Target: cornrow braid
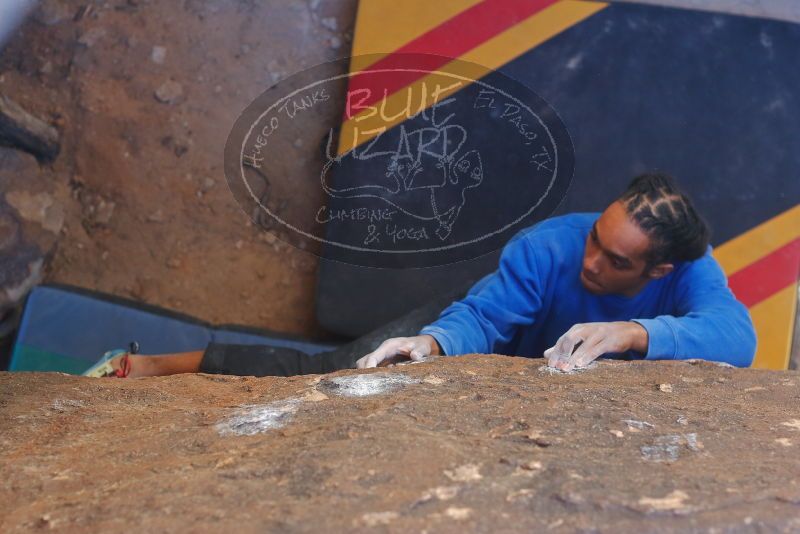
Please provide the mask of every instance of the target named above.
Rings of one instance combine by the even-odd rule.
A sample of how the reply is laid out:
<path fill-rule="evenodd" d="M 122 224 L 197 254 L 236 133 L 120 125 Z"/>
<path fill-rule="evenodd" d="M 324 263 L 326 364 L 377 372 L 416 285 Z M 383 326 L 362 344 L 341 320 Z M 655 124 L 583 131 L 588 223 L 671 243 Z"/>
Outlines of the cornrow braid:
<path fill-rule="evenodd" d="M 710 229 L 694 208 L 689 198 L 679 190 L 670 176 L 659 173 L 642 174 L 634 178 L 619 200 L 624 204 L 628 215 L 650 238 L 651 244 L 647 256 L 648 268 L 663 262 L 693 261 L 704 255 L 710 241 Z"/>

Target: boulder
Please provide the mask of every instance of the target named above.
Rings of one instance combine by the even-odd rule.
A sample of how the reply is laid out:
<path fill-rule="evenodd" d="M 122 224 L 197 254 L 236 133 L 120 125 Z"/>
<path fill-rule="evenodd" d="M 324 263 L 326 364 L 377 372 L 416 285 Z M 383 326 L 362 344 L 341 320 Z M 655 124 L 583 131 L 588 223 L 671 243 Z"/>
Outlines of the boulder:
<path fill-rule="evenodd" d="M 4 95 L 0 94 L 0 145 L 16 148 L 31 153 L 40 161 L 44 163 L 50 163 L 56 158 L 60 150 L 60 141 L 58 131 L 52 126 L 26 111 L 17 103 Z"/>
<path fill-rule="evenodd" d="M 42 169 L 33 157 L 23 152 L 0 147 L 0 336 L 4 335 L 5 329 L 2 325 L 5 317 L 18 306 L 33 286 L 42 281 L 47 267 L 55 251 L 65 220 L 64 195 L 54 184 L 50 173 Z"/>
<path fill-rule="evenodd" d="M 554 532 L 793 531 L 800 529 L 800 421 L 798 373 L 730 368 L 704 362 L 602 362 L 579 373 L 550 372 L 543 360 L 489 355 L 471 355 L 378 369 L 342 371 L 331 375 L 259 378 L 195 374 L 141 379 L 92 379 L 58 374 L 0 373 L 0 530 L 9 533 L 48 528 L 85 532 L 163 531 L 300 532 L 388 531 L 399 532 Z"/>

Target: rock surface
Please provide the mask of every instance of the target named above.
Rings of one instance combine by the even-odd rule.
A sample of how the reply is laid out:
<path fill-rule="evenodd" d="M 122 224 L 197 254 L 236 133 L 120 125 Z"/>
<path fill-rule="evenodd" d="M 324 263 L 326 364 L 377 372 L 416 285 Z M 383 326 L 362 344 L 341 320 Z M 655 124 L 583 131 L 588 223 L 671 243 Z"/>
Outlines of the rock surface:
<path fill-rule="evenodd" d="M 312 532 L 372 531 L 421 532 L 595 531 L 620 532 L 716 531 L 721 532 L 792 531 L 800 530 L 800 373 L 742 370 L 707 363 L 601 362 L 595 368 L 566 376 L 543 371 L 543 360 L 477 355 L 365 371 L 342 371 L 334 375 L 266 378 L 189 375 L 132 380 L 92 379 L 56 374 L 0 374 L 0 531 L 24 532 L 35 528 L 87 532 L 159 531 Z"/>
<path fill-rule="evenodd" d="M 42 281 L 52 258 L 56 253 L 64 222 L 64 205 L 69 199 L 68 189 L 54 182 L 51 170 L 40 166 L 32 155 L 0 146 L 0 338 L 7 334 L 13 320 L 6 320 L 21 303 L 31 288 Z"/>
<path fill-rule="evenodd" d="M 261 240 L 266 235 L 241 209 L 226 185 L 222 162 L 226 138 L 236 118 L 258 96 L 279 79 L 348 54 L 358 0 L 315 1 L 257 0 L 186 0 L 182 1 L 106 0 L 41 0 L 30 18 L 0 52 L 0 92 L 59 131 L 62 146 L 58 158 L 42 172 L 66 195 L 44 190 L 60 204 L 63 227 L 59 245 L 52 253 L 44 281 L 72 284 L 169 308 L 215 323 L 237 323 L 313 337 L 325 336 L 315 320 L 314 303 L 317 257 L 280 240 Z M 287 148 L 284 161 L 275 161 L 275 166 L 322 156 L 317 144 L 329 126 L 318 120 L 317 129 L 304 132 L 305 145 Z M 6 224 L 0 205 L 0 242 Z M 180 258 L 180 268 L 168 265 L 171 258 Z M 43 206 L 42 197 L 25 203 Z M 0 153 L 0 172 L 6 168 Z M 339 50 L 330 46 L 335 37 Z"/>

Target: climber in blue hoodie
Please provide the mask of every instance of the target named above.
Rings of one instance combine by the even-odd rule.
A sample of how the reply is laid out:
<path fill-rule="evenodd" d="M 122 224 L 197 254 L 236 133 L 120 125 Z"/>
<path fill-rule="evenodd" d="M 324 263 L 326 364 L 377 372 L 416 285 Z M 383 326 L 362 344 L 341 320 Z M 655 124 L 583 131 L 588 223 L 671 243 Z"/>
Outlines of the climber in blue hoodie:
<path fill-rule="evenodd" d="M 549 219 L 516 235 L 503 250 L 498 269 L 475 284 L 465 297 L 446 308 L 435 322 L 422 328 L 418 336 L 389 339 L 357 362 L 358 368 L 375 367 L 386 359 L 402 355 L 415 359 L 438 354 L 495 353 L 548 358 L 548 364 L 565 371 L 585 366 L 599 357 L 621 357 L 657 360 L 708 359 L 746 368 L 752 363 L 756 345 L 755 332 L 747 309 L 735 298 L 717 261 L 711 255 L 708 227 L 687 198 L 665 174 L 650 174 L 636 177 L 622 196 L 601 213 L 572 214 Z"/>
<path fill-rule="evenodd" d="M 429 355 L 455 355 L 471 353 L 491 353 L 546 358 L 550 366 L 566 371 L 585 366 L 600 357 L 657 360 L 707 359 L 742 367 L 751 365 L 757 342 L 748 310 L 732 295 L 720 266 L 711 255 L 708 227 L 687 198 L 666 174 L 645 174 L 634 179 L 622 196 L 601 213 L 572 214 L 550 219 L 518 233 L 503 249 L 498 269 L 475 284 L 463 298 L 446 307 L 435 321 L 423 327 L 416 336 L 387 338 L 373 351 L 354 362 L 359 340 L 325 353 L 311 355 L 292 349 L 255 345 L 209 344 L 204 350 L 168 355 L 146 356 L 123 351 L 110 351 L 85 373 L 90 376 L 148 376 L 192 372 L 263 376 L 283 376 L 324 373 L 350 367 L 369 368 L 404 358 L 419 360 Z"/>

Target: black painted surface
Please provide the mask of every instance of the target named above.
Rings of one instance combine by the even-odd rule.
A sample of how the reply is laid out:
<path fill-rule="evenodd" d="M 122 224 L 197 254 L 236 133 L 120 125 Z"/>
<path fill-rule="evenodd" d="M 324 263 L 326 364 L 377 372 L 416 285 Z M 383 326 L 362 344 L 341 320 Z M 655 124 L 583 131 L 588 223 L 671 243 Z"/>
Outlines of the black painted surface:
<path fill-rule="evenodd" d="M 570 191 L 555 213 L 603 210 L 636 174 L 656 169 L 674 174 L 715 230 L 711 243 L 718 245 L 800 202 L 800 26 L 783 22 L 642 5 L 614 4 L 499 69 L 527 85 L 554 107 L 568 128 L 575 148 L 576 168 Z M 345 335 L 358 335 L 388 321 L 469 279 L 476 279 L 496 267 L 496 253 L 478 259 L 432 269 L 399 271 L 359 268 L 339 263 L 323 263 L 318 288 L 318 317 L 324 327 Z"/>

